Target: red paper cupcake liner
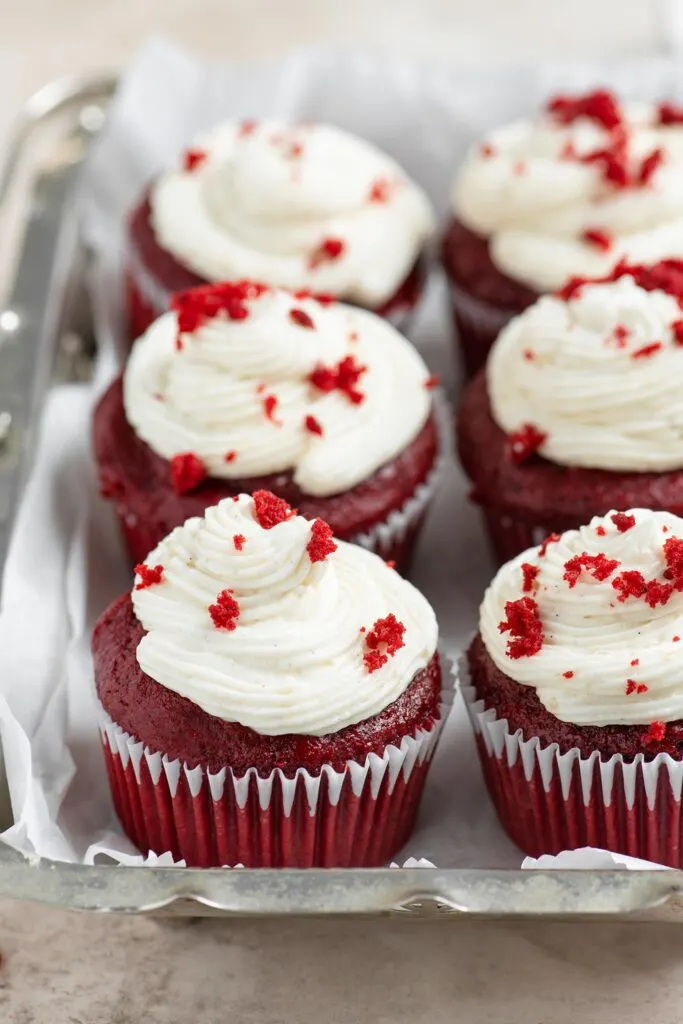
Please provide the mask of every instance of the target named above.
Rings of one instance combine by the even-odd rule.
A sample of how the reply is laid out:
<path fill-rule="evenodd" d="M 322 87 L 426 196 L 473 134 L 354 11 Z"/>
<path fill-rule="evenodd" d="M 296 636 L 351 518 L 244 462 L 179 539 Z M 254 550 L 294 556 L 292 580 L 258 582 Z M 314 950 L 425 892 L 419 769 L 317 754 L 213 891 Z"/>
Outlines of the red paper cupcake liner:
<path fill-rule="evenodd" d="M 228 768 L 213 774 L 200 765 L 191 768 L 150 749 L 117 726 L 100 706 L 100 732 L 114 805 L 125 831 L 141 852 L 168 853 L 194 867 L 244 866 L 249 867 L 368 867 L 384 865 L 403 846 L 411 832 L 430 765 L 453 698 L 452 679 L 447 665 L 443 665 L 445 680 L 439 720 L 430 727 L 403 738 L 399 746 L 387 746 L 382 756 L 370 753 L 363 764 L 349 760 L 341 772 L 325 764 L 317 777 L 300 768 L 290 780 L 278 769 L 262 779 L 253 768 L 242 777 L 235 777 Z"/>
<path fill-rule="evenodd" d="M 453 318 L 455 330 L 456 354 L 460 355 L 466 379 L 470 379 L 485 365 L 488 354 L 499 333 L 514 315 L 512 312 L 492 306 L 470 295 L 451 280 L 450 285 Z"/>
<path fill-rule="evenodd" d="M 520 729 L 511 734 L 507 722 L 477 699 L 476 689 L 467 683 L 469 671 L 464 658 L 460 667 L 461 689 L 474 731 L 486 784 L 500 821 L 511 839 L 528 855 L 534 857 L 589 846 L 648 860 L 676 868 L 683 868 L 683 820 L 681 816 L 683 762 L 661 753 L 648 762 L 641 753 L 630 763 L 619 754 L 603 762 L 597 749 L 586 758 L 576 747 L 562 754 L 557 744 L 543 746 L 538 738 L 525 739 Z"/>

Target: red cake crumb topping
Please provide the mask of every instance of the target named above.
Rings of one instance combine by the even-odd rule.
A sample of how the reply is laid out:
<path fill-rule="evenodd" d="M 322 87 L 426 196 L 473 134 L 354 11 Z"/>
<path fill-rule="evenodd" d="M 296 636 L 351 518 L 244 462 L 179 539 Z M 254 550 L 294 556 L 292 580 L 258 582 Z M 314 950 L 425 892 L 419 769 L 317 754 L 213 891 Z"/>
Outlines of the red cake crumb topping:
<path fill-rule="evenodd" d="M 642 683 L 638 683 L 632 679 L 626 679 L 626 695 L 637 694 L 641 694 L 648 691 L 648 686 Z"/>
<path fill-rule="evenodd" d="M 612 283 L 625 276 L 631 276 L 639 287 L 647 291 L 661 290 L 673 296 L 683 308 L 683 259 L 666 259 L 651 265 L 630 264 L 625 260 L 620 260 L 611 272 L 602 277 L 591 278 L 587 277 L 574 277 L 561 289 L 555 293 L 558 297 L 567 301 L 578 295 L 584 285 L 593 284 Z"/>
<path fill-rule="evenodd" d="M 367 631 L 365 637 L 365 644 L 368 649 L 362 658 L 368 672 L 372 673 L 380 668 L 405 645 L 404 636 L 406 629 L 405 625 L 391 612 L 387 617 L 376 620 L 371 630 Z"/>
<path fill-rule="evenodd" d="M 522 563 L 521 567 L 523 578 L 523 592 L 529 592 L 533 591 L 536 579 L 540 571 L 540 567 L 534 565 L 530 563 Z"/>
<path fill-rule="evenodd" d="M 542 557 L 546 555 L 549 544 L 555 543 L 561 540 L 561 535 L 557 533 L 550 533 L 545 539 L 541 545 L 538 552 L 539 557 Z"/>
<path fill-rule="evenodd" d="M 531 349 L 528 348 L 523 350 L 523 358 L 527 361 L 532 362 L 536 357 L 536 353 Z"/>
<path fill-rule="evenodd" d="M 659 604 L 663 605 L 667 604 L 673 593 L 674 588 L 672 584 L 668 583 L 661 583 L 653 579 L 647 583 L 644 599 L 648 606 L 654 609 Z"/>
<path fill-rule="evenodd" d="M 284 155 L 286 159 L 299 159 L 303 153 L 303 144 L 298 141 L 293 141 L 288 146 Z"/>
<path fill-rule="evenodd" d="M 175 454 L 170 461 L 172 482 L 174 491 L 180 495 L 188 493 L 195 489 L 208 475 L 205 465 L 199 457 L 192 452 Z"/>
<path fill-rule="evenodd" d="M 611 146 L 591 152 L 581 157 L 580 162 L 587 164 L 600 164 L 600 171 L 604 181 L 616 189 L 623 189 L 629 186 L 629 178 L 627 164 L 626 141 L 625 136 L 615 136 Z"/>
<path fill-rule="evenodd" d="M 672 638 L 672 642 L 678 642 L 680 641 L 680 637 L 677 635 Z"/>
<path fill-rule="evenodd" d="M 649 183 L 659 167 L 664 161 L 664 152 L 659 146 L 645 157 L 641 163 L 637 178 L 639 185 L 646 185 Z"/>
<path fill-rule="evenodd" d="M 358 341 L 359 335 L 358 331 L 353 330 L 348 333 L 348 342 L 354 343 Z"/>
<path fill-rule="evenodd" d="M 546 110 L 560 123 L 567 125 L 572 123 L 581 118 L 586 118 L 594 121 L 610 131 L 622 123 L 622 118 L 620 106 L 614 94 L 606 89 L 597 89 L 584 95 L 576 96 L 559 95 L 549 100 Z"/>
<path fill-rule="evenodd" d="M 183 167 L 186 172 L 191 172 L 201 166 L 206 160 L 208 156 L 207 151 L 199 148 L 190 148 L 185 151 L 183 161 Z"/>
<path fill-rule="evenodd" d="M 315 329 L 315 324 L 311 317 L 303 310 L 296 308 L 292 308 L 289 313 L 289 317 L 292 322 L 301 327 L 309 329 Z"/>
<path fill-rule="evenodd" d="M 643 346 L 631 353 L 631 358 L 636 359 L 649 357 L 660 351 L 663 347 L 662 342 L 656 341 Z"/>
<path fill-rule="evenodd" d="M 604 581 L 618 568 L 620 563 L 616 560 L 609 559 L 603 552 L 593 556 L 584 551 L 581 555 L 572 556 L 564 565 L 565 571 L 563 577 L 571 589 L 576 585 L 583 569 L 597 581 Z"/>
<path fill-rule="evenodd" d="M 635 667 L 639 665 L 639 660 L 640 659 L 636 658 L 630 662 L 630 667 Z"/>
<path fill-rule="evenodd" d="M 333 531 L 325 521 L 320 519 L 313 520 L 311 528 L 311 537 L 306 549 L 309 555 L 311 562 L 314 563 L 325 560 L 327 556 L 337 550 L 337 545 L 333 540 Z"/>
<path fill-rule="evenodd" d="M 436 374 L 431 374 L 425 381 L 425 388 L 428 390 L 432 390 L 437 388 L 441 383 L 441 379 L 440 375 Z"/>
<path fill-rule="evenodd" d="M 272 394 L 269 394 L 263 397 L 263 405 L 266 418 L 274 424 L 278 426 L 282 426 L 282 421 L 276 418 L 275 413 L 278 403 L 278 397 Z"/>
<path fill-rule="evenodd" d="M 671 323 L 670 325 L 673 335 L 675 344 L 679 345 L 683 345 L 683 319 L 679 319 Z"/>
<path fill-rule="evenodd" d="M 374 202 L 385 203 L 389 201 L 393 190 L 392 182 L 386 178 L 379 178 L 372 183 L 369 195 L 369 201 Z"/>
<path fill-rule="evenodd" d="M 566 679 L 570 679 L 574 677 L 574 673 L 572 670 L 568 670 L 563 673 L 563 677 Z"/>
<path fill-rule="evenodd" d="M 622 603 L 626 601 L 629 597 L 640 598 L 646 593 L 647 587 L 646 582 L 641 572 L 637 570 L 625 570 L 612 580 L 612 586 L 619 594 L 618 601 Z"/>
<path fill-rule="evenodd" d="M 319 292 L 314 292 L 309 289 L 301 289 L 293 293 L 295 299 L 301 301 L 307 299 L 312 299 L 323 305 L 329 305 L 335 302 L 336 300 L 335 296 L 328 293 Z"/>
<path fill-rule="evenodd" d="M 305 418 L 304 423 L 306 430 L 314 434 L 321 436 L 323 435 L 323 428 L 315 416 L 309 414 Z"/>
<path fill-rule="evenodd" d="M 604 252 L 609 251 L 613 244 L 613 239 L 611 234 L 605 230 L 600 228 L 589 228 L 582 232 L 581 237 L 583 241 L 597 249 Z"/>
<path fill-rule="evenodd" d="M 674 537 L 670 537 L 665 541 L 663 549 L 664 556 L 667 567 L 664 573 L 665 578 L 673 581 L 675 591 L 683 591 L 683 540 Z"/>
<path fill-rule="evenodd" d="M 496 152 L 495 147 L 490 143 L 482 143 L 480 146 L 480 151 L 481 155 L 485 158 L 490 158 L 494 156 Z"/>
<path fill-rule="evenodd" d="M 519 464 L 525 461 L 538 451 L 540 447 L 549 436 L 530 423 L 525 423 L 516 431 L 508 435 L 508 441 L 507 450 L 509 458 L 515 463 Z"/>
<path fill-rule="evenodd" d="M 251 119 L 245 119 L 240 124 L 238 128 L 238 137 L 245 137 L 254 133 L 258 125 L 258 121 Z"/>
<path fill-rule="evenodd" d="M 309 258 L 309 268 L 314 269 L 321 264 L 325 262 L 335 261 L 341 257 L 345 249 L 345 242 L 337 238 L 326 238 L 320 244 L 311 254 Z"/>
<path fill-rule="evenodd" d="M 236 551 L 242 551 L 244 545 L 246 541 L 246 537 L 241 534 L 235 534 L 233 537 L 233 544 Z"/>
<path fill-rule="evenodd" d="M 395 569 L 397 563 L 393 560 L 386 560 L 385 563 L 389 569 Z"/>
<path fill-rule="evenodd" d="M 244 320 L 250 315 L 246 304 L 247 300 L 258 298 L 269 289 L 266 285 L 245 280 L 234 282 L 222 282 L 198 287 L 174 293 L 171 298 L 171 308 L 177 313 L 178 335 L 177 347 L 181 349 L 180 334 L 193 332 L 206 321 L 216 317 L 222 313 L 232 320 Z"/>
<path fill-rule="evenodd" d="M 263 529 L 270 529 L 279 524 L 286 521 L 296 515 L 296 511 L 283 499 L 266 490 L 258 490 L 253 493 L 254 510 L 257 521 Z"/>
<path fill-rule="evenodd" d="M 363 401 L 365 396 L 356 386 L 362 374 L 366 372 L 367 367 L 357 364 L 354 356 L 350 355 L 345 357 L 335 366 L 329 368 L 320 363 L 309 376 L 310 382 L 319 390 L 326 393 L 335 390 L 341 390 L 353 404 L 359 404 Z"/>
<path fill-rule="evenodd" d="M 216 599 L 216 603 L 209 606 L 208 610 L 215 627 L 218 629 L 225 629 L 230 632 L 235 630 L 240 612 L 239 606 L 229 590 L 225 589 L 218 594 Z"/>
<path fill-rule="evenodd" d="M 226 453 L 223 460 L 227 463 L 233 463 L 237 457 L 237 453 L 234 449 Z"/>
<path fill-rule="evenodd" d="M 543 626 L 540 619 L 538 606 L 535 600 L 529 597 L 524 597 L 514 601 L 506 602 L 505 609 L 507 619 L 500 622 L 498 628 L 501 633 L 510 632 L 512 638 L 508 640 L 506 651 L 509 658 L 516 659 L 533 656 L 541 650 L 544 640 Z"/>
<path fill-rule="evenodd" d="M 649 725 L 647 732 L 643 735 L 642 739 L 644 744 L 647 745 L 660 742 L 665 738 L 667 725 L 660 721 L 655 721 Z"/>
<path fill-rule="evenodd" d="M 605 526 L 599 525 L 596 529 L 596 534 L 599 536 L 604 536 L 606 535 L 606 531 L 604 527 Z"/>
<path fill-rule="evenodd" d="M 683 124 L 683 107 L 678 106 L 669 101 L 664 101 L 658 105 L 658 123 L 661 125 L 672 125 Z"/>
<path fill-rule="evenodd" d="M 573 141 L 569 139 L 563 145 L 559 155 L 562 160 L 573 160 L 577 158 L 576 150 Z"/>
<path fill-rule="evenodd" d="M 163 582 L 163 565 L 158 565 L 151 567 L 143 563 L 136 565 L 134 569 L 135 574 L 140 577 L 140 581 L 136 583 L 135 590 L 142 590 Z"/>
<path fill-rule="evenodd" d="M 621 512 L 617 512 L 610 516 L 612 522 L 617 528 L 618 532 L 622 533 L 626 532 L 635 526 L 636 521 L 635 516 Z"/>
<path fill-rule="evenodd" d="M 613 330 L 613 335 L 617 343 L 618 347 L 622 348 L 625 347 L 627 340 L 630 336 L 630 330 L 624 324 L 617 324 Z"/>

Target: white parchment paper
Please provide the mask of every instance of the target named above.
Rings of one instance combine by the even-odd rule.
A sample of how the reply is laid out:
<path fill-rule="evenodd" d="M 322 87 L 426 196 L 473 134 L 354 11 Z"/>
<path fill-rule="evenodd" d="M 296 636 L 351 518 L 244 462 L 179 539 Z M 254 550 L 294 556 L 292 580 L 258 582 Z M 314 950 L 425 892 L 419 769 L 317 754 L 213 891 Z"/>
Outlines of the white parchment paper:
<path fill-rule="evenodd" d="M 1 838 L 19 850 L 68 861 L 88 861 L 108 853 L 124 864 L 143 860 L 123 835 L 111 805 L 95 721 L 89 643 L 92 625 L 106 604 L 131 584 L 110 509 L 98 498 L 90 452 L 89 425 L 94 399 L 114 372 L 113 346 L 118 326 L 119 277 L 125 215 L 147 180 L 182 149 L 194 134 L 222 117 L 275 115 L 332 121 L 371 139 L 393 154 L 427 189 L 441 215 L 446 213 L 452 171 L 470 141 L 484 130 L 537 107 L 550 92 L 609 82 L 633 97 L 683 96 L 683 68 L 661 59 L 608 68 L 557 65 L 527 71 L 461 72 L 446 68 L 423 69 L 400 59 L 381 61 L 364 54 L 309 51 L 262 65 L 205 67 L 161 39 L 147 44 L 128 70 L 85 174 L 81 199 L 84 229 L 99 258 L 97 313 L 102 351 L 93 385 L 63 386 L 52 391 L 44 410 L 38 454 L 17 523 L 4 580 L 0 635 L 0 726 L 15 823 Z M 430 776 L 416 833 L 397 860 L 425 858 L 440 866 L 519 867 L 522 857 L 498 825 L 482 781 L 465 710 L 457 701 Z M 447 651 L 455 657 L 475 627 L 478 603 L 492 570 L 477 514 L 465 501 L 465 482 L 452 460 L 422 543 L 414 580 L 435 605 Z M 445 290 L 437 272 L 415 326 L 414 337 L 433 369 L 451 379 Z"/>

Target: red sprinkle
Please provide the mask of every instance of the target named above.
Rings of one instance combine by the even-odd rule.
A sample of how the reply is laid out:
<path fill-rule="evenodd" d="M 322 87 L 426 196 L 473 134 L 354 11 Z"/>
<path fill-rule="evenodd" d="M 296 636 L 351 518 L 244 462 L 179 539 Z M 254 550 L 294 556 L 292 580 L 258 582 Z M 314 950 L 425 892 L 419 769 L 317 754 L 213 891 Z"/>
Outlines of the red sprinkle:
<path fill-rule="evenodd" d="M 540 558 L 546 555 L 549 544 L 555 543 L 561 540 L 561 535 L 557 533 L 550 533 L 545 539 L 541 545 L 538 554 Z"/>
<path fill-rule="evenodd" d="M 635 359 L 642 358 L 646 358 L 652 356 L 663 348 L 662 342 L 657 341 L 648 344 L 636 350 L 631 353 L 631 358 Z"/>
<path fill-rule="evenodd" d="M 175 454 L 170 461 L 172 482 L 175 492 L 180 495 L 188 493 L 198 487 L 206 478 L 208 474 L 205 466 L 199 457 L 192 452 Z"/>
<path fill-rule="evenodd" d="M 525 423 L 515 432 L 508 435 L 507 453 L 512 462 L 519 464 L 525 461 L 538 451 L 540 447 L 549 436 L 530 423 Z"/>
<path fill-rule="evenodd" d="M 192 333 L 205 322 L 216 317 L 222 313 L 232 320 L 243 320 L 249 317 L 249 310 L 245 302 L 258 298 L 269 289 L 266 285 L 244 280 L 235 282 L 222 282 L 198 287 L 174 293 L 171 299 L 171 308 L 177 313 L 178 329 L 177 347 L 181 348 L 180 334 Z"/>
<path fill-rule="evenodd" d="M 388 202 L 393 191 L 393 186 L 391 181 L 386 178 L 379 178 L 372 184 L 368 199 L 372 202 L 384 203 Z"/>
<path fill-rule="evenodd" d="M 225 629 L 228 631 L 234 631 L 237 624 L 237 619 L 240 614 L 240 607 L 230 591 L 226 589 L 220 592 L 217 596 L 215 604 L 210 605 L 208 610 L 215 627 L 218 629 Z"/>
<path fill-rule="evenodd" d="M 508 640 L 506 651 L 508 657 L 514 659 L 533 656 L 541 650 L 544 640 L 543 626 L 540 619 L 538 606 L 535 600 L 529 597 L 524 597 L 514 601 L 506 602 L 505 609 L 507 619 L 500 622 L 498 628 L 501 633 L 510 632 L 512 638 Z"/>
<path fill-rule="evenodd" d="M 574 677 L 574 672 L 570 670 L 563 673 L 563 677 L 567 679 L 570 679 Z"/>
<path fill-rule="evenodd" d="M 336 390 L 342 391 L 353 404 L 359 404 L 363 401 L 365 396 L 356 386 L 362 374 L 366 372 L 368 367 L 357 364 L 354 356 L 350 355 L 345 357 L 335 366 L 329 368 L 320 363 L 309 376 L 310 382 L 319 390 L 326 393 Z"/>
<path fill-rule="evenodd" d="M 601 251 L 605 252 L 609 251 L 613 244 L 613 239 L 610 233 L 603 229 L 599 228 L 589 228 L 582 232 L 581 237 L 583 241 Z"/>
<path fill-rule="evenodd" d="M 622 533 L 626 532 L 635 526 L 636 521 L 635 516 L 621 512 L 617 512 L 610 516 L 611 520 L 617 528 L 618 532 Z"/>
<path fill-rule="evenodd" d="M 529 592 L 533 591 L 536 579 L 540 571 L 540 567 L 529 563 L 522 563 L 521 568 L 523 576 L 523 592 Z"/>
<path fill-rule="evenodd" d="M 648 691 L 648 686 L 642 683 L 638 683 L 632 679 L 626 679 L 626 695 L 630 695 L 634 693 L 641 694 Z"/>
<path fill-rule="evenodd" d="M 613 93 L 604 89 L 598 89 L 583 95 L 575 96 L 559 95 L 551 99 L 547 105 L 547 110 L 556 120 L 565 125 L 570 124 L 581 118 L 586 118 L 594 121 L 608 130 L 613 129 L 622 124 L 622 115 L 617 99 Z"/>
<path fill-rule="evenodd" d="M 158 565 L 151 567 L 143 563 L 135 566 L 134 573 L 140 577 L 140 581 L 135 585 L 135 590 L 141 590 L 146 589 L 163 581 L 163 565 Z"/>
<path fill-rule="evenodd" d="M 583 569 L 597 581 L 604 581 L 618 568 L 620 563 L 616 560 L 607 558 L 603 552 L 593 556 L 584 551 L 582 554 L 574 556 L 564 564 L 565 571 L 563 577 L 571 589 L 576 585 Z"/>
<path fill-rule="evenodd" d="M 345 249 L 345 242 L 337 238 L 326 238 L 320 244 L 317 249 L 312 252 L 309 258 L 309 268 L 314 269 L 323 263 L 337 260 L 341 257 Z"/>
<path fill-rule="evenodd" d="M 264 411 L 267 419 L 277 426 L 282 426 L 282 421 L 276 418 L 275 413 L 278 403 L 278 399 L 275 395 L 269 394 L 264 397 L 263 401 Z"/>
<path fill-rule="evenodd" d="M 440 375 L 436 374 L 432 374 L 426 379 L 425 384 L 425 388 L 428 390 L 432 390 L 438 387 L 441 383 L 441 379 Z"/>
<path fill-rule="evenodd" d="M 289 317 L 292 322 L 301 327 L 309 329 L 315 329 L 315 324 L 311 317 L 303 310 L 294 307 L 289 313 Z"/>
<path fill-rule="evenodd" d="M 612 580 L 612 586 L 619 594 L 618 601 L 624 603 L 629 597 L 640 598 L 645 594 L 647 589 L 647 585 L 642 573 L 636 570 L 627 570 L 622 572 Z"/>
<path fill-rule="evenodd" d="M 234 462 L 237 457 L 237 451 L 231 450 L 225 454 L 224 459 L 225 463 L 230 463 Z"/>
<path fill-rule="evenodd" d="M 674 338 L 675 344 L 683 346 L 683 319 L 680 319 L 671 323 L 671 328 Z"/>
<path fill-rule="evenodd" d="M 235 534 L 233 537 L 233 544 L 236 551 L 242 551 L 244 545 L 246 541 L 246 537 L 241 534 Z"/>
<path fill-rule="evenodd" d="M 296 515 L 296 511 L 283 499 L 266 490 L 258 490 L 253 493 L 254 510 L 257 521 L 263 529 L 270 529 Z"/>
<path fill-rule="evenodd" d="M 309 414 L 305 418 L 304 424 L 307 431 L 320 436 L 323 436 L 323 429 L 320 423 L 314 416 Z"/>
<path fill-rule="evenodd" d="M 646 733 L 642 735 L 642 740 L 645 745 L 648 745 L 661 742 L 665 737 L 666 733 L 666 725 L 660 721 L 656 721 L 651 723 Z"/>
<path fill-rule="evenodd" d="M 387 663 L 389 657 L 395 655 L 397 651 L 405 645 L 404 636 L 406 628 L 391 612 L 386 618 L 376 620 L 371 630 L 367 631 L 365 638 L 365 643 L 368 649 L 363 658 L 366 669 L 371 673 L 377 670 Z"/>
<path fill-rule="evenodd" d="M 184 156 L 183 167 L 186 172 L 191 172 L 201 166 L 206 160 L 209 154 L 205 150 L 197 148 L 190 148 L 185 151 Z"/>
<path fill-rule="evenodd" d="M 644 186 L 648 184 L 659 167 L 664 161 L 664 152 L 659 146 L 645 157 L 640 166 L 637 177 L 638 184 Z"/>
<path fill-rule="evenodd" d="M 333 531 L 325 521 L 320 519 L 313 520 L 311 528 L 311 536 L 306 549 L 309 555 L 311 562 L 314 563 L 325 560 L 327 556 L 337 550 L 337 545 L 333 540 Z"/>

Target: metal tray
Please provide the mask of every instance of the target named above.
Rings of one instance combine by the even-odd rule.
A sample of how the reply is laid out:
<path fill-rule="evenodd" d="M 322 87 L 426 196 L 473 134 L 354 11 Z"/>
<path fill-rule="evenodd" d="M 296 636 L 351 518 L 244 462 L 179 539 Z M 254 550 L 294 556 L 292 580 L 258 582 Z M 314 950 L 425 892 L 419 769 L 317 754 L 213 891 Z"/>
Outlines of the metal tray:
<path fill-rule="evenodd" d="M 476 869 L 278 870 L 91 867 L 27 858 L 0 844 L 0 897 L 32 900 L 68 908 L 104 912 L 182 915 L 371 915 L 391 913 L 406 917 L 627 915 L 683 921 L 683 871 L 510 871 Z M 32 459 L 36 424 L 47 388 L 54 379 L 73 379 L 86 375 L 94 344 L 91 312 L 85 285 L 85 254 L 79 236 L 74 190 L 88 144 L 103 124 L 115 79 L 61 80 L 46 86 L 28 102 L 8 149 L 0 186 L 5 246 L 16 272 L 0 312 L 0 568 L 4 562 L 16 510 Z M 14 220 L 8 225 L 8 208 Z"/>

